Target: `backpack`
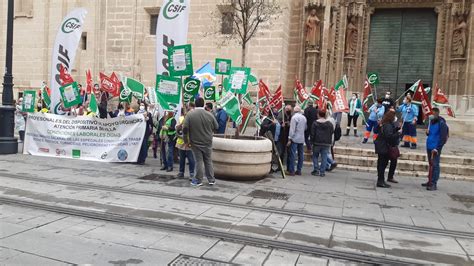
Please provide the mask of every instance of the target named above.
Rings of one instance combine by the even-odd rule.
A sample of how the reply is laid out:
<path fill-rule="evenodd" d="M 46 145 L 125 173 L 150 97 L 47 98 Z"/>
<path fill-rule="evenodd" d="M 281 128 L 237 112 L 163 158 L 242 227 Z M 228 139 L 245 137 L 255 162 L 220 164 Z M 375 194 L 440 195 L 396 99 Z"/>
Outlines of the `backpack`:
<path fill-rule="evenodd" d="M 334 141 L 336 141 L 340 140 L 342 133 L 342 132 L 341 128 L 339 124 L 336 124 L 334 132 Z"/>

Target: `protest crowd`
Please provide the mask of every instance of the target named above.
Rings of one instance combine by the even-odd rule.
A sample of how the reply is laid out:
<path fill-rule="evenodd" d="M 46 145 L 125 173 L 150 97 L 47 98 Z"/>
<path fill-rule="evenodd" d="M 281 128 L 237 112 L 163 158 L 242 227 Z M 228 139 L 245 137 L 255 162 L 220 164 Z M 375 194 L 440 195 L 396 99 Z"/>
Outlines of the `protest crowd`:
<path fill-rule="evenodd" d="M 357 92 L 352 93 L 350 99 L 346 99 L 346 90 L 348 86 L 344 77 L 335 87 L 328 90 L 321 81 L 315 82 L 310 94 L 297 79 L 294 94 L 295 105 L 285 104 L 280 86 L 273 94 L 261 79 L 258 84 L 257 98 L 255 102 L 248 91 L 240 99 L 227 92 L 221 83 L 210 95 L 204 87 L 204 97 L 200 96 L 198 89 L 191 95 L 184 95 L 187 99 L 179 110 L 163 110 L 154 90 L 146 88 L 134 79 L 123 78 L 119 82 L 114 72 L 110 78 L 101 73 L 101 84 L 93 84 L 90 72 L 87 73 L 87 84 L 85 88 L 73 80 L 63 67 L 60 72 L 63 86 L 72 86 L 77 95 L 78 100 L 69 105 L 65 105 L 67 94 L 63 96 L 57 109 L 67 116 L 84 116 L 105 119 L 125 117 L 137 114 L 142 115 L 146 123 L 145 132 L 136 164 L 144 165 L 150 148 L 154 159 L 159 159 L 164 172 L 175 172 L 174 163 L 178 162 L 177 178 L 184 178 L 187 174 L 193 186 L 201 186 L 204 176 L 212 186 L 215 182 L 212 160 L 212 134 L 226 134 L 229 125 L 244 133 L 255 109 L 255 117 L 257 128 L 255 135 L 270 136 L 276 147 L 275 153 L 286 165 L 286 174 L 292 176 L 302 175 L 305 147 L 308 153 L 312 153 L 312 175 L 323 177 L 337 167 L 334 145 L 344 136 L 366 144 L 372 136 L 377 156 L 377 187 L 386 188 L 391 186 L 385 182 L 398 183 L 394 176 L 401 147 L 417 149 L 417 125 L 419 117 L 428 118 L 426 151 L 430 162 L 430 177 L 428 182 L 422 185 L 429 190 L 436 190 L 440 172 L 440 156 L 442 149 L 448 138 L 448 128 L 445 119 L 441 117 L 439 108 L 431 107 L 422 84 L 419 80 L 397 100 L 393 100 L 389 91 L 381 98 L 376 98 L 370 83 L 366 79 L 362 99 Z M 30 107 L 25 108 L 25 99 L 21 98 L 17 101 L 16 126 L 21 140 L 24 140 L 27 108 L 34 112 L 51 113 L 50 92 L 45 82 L 39 92 L 26 93 Z M 223 104 L 226 97 L 237 101 L 239 107 L 237 116 Z M 446 103 L 447 99 L 437 87 L 435 100 Z M 344 113 L 347 117 L 347 126 L 342 137 L 342 117 Z M 365 131 L 359 140 L 358 121 L 362 121 Z M 388 178 L 385 180 L 385 170 L 389 164 Z M 196 78 L 196 81 L 209 83 L 209 80 Z M 271 166 L 274 171 L 285 171 L 281 168 Z"/>

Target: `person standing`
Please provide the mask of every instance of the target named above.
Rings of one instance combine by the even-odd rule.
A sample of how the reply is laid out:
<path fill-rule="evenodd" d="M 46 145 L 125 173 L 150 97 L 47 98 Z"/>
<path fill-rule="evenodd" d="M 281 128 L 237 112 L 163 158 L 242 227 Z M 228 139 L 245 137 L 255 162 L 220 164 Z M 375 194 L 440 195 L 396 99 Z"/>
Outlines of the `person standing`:
<path fill-rule="evenodd" d="M 219 105 L 217 105 L 217 107 L 216 118 L 219 126 L 217 132 L 217 134 L 225 134 L 225 132 L 227 124 L 228 116 L 224 109 Z"/>
<path fill-rule="evenodd" d="M 304 157 L 304 135 L 306 130 L 307 124 L 306 118 L 302 113 L 301 106 L 295 106 L 293 115 L 290 122 L 290 127 L 288 141 L 287 145 L 290 149 L 289 153 L 288 170 L 290 176 L 301 175 Z M 298 153 L 298 161 L 297 166 L 295 172 L 295 161 L 296 153 Z"/>
<path fill-rule="evenodd" d="M 109 97 L 109 93 L 105 91 L 101 91 L 99 100 L 100 99 L 98 108 L 99 110 L 99 117 L 103 119 L 107 118 L 107 109 Z"/>
<path fill-rule="evenodd" d="M 176 147 L 179 152 L 179 172 L 177 176 L 179 178 L 183 178 L 185 173 L 186 157 L 189 163 L 189 167 L 190 181 L 194 177 L 195 167 L 195 162 L 193 154 L 189 146 L 185 145 L 183 137 L 183 125 L 186 115 L 190 112 L 185 112 L 184 107 L 183 109 L 178 124 L 176 127 L 177 131 L 177 136 Z"/>
<path fill-rule="evenodd" d="M 373 140 L 376 141 L 379 130 L 379 122 L 382 118 L 385 112 L 385 108 L 382 104 L 382 99 L 378 99 L 377 102 L 372 105 L 369 109 L 370 114 L 369 115 L 366 126 L 366 130 L 362 144 L 363 143 L 367 143 L 367 142 L 370 137 L 371 132 L 373 131 Z"/>
<path fill-rule="evenodd" d="M 139 111 L 137 113 L 143 115 L 145 120 L 146 126 L 145 128 L 144 139 L 143 139 L 137 162 L 137 164 L 142 165 L 144 165 L 148 154 L 148 141 L 153 130 L 153 121 L 152 116 L 147 110 L 147 106 L 145 102 L 144 101 L 140 103 Z"/>
<path fill-rule="evenodd" d="M 306 119 L 307 123 L 307 128 L 305 132 L 305 142 L 308 152 L 312 150 L 311 140 L 310 142 L 311 128 L 312 126 L 314 121 L 316 120 L 318 115 L 318 111 L 317 106 L 315 107 L 313 106 L 313 102 L 309 101 L 308 105 L 304 111 L 304 115 Z"/>
<path fill-rule="evenodd" d="M 288 159 L 289 159 L 287 146 L 289 133 L 290 123 L 292 115 L 292 106 L 290 105 L 286 105 L 283 111 L 279 114 L 277 119 L 281 126 L 281 128 L 279 140 L 277 147 L 279 151 L 282 162 L 286 160 L 288 165 Z"/>
<path fill-rule="evenodd" d="M 377 187 L 390 188 L 391 186 L 385 182 L 385 170 L 390 160 L 395 158 L 391 158 L 390 148 L 397 148 L 399 140 L 399 133 L 397 128 L 395 125 L 395 112 L 392 107 L 392 110 L 389 110 L 383 117 L 381 124 L 380 133 L 378 137 L 375 141 L 375 152 L 378 156 L 377 165 L 377 170 L 378 176 L 377 183 Z M 389 179 L 393 180 L 393 176 L 395 171 L 396 165 L 396 160 L 392 167 L 391 163 L 389 171 Z"/>
<path fill-rule="evenodd" d="M 354 134 L 357 138 L 357 122 L 360 111 L 361 113 L 362 104 L 359 98 L 357 93 L 353 93 L 353 94 L 349 102 L 349 111 L 347 115 L 348 115 L 348 122 L 345 136 L 349 136 L 350 131 L 351 127 L 351 123 L 353 126 Z"/>
<path fill-rule="evenodd" d="M 199 98 L 195 100 L 196 109 L 186 115 L 183 125 L 183 131 L 184 141 L 186 145 L 190 146 L 194 156 L 196 164 L 196 173 L 191 182 L 191 186 L 201 187 L 204 171 L 210 185 L 214 185 L 215 183 L 214 171 L 212 161 L 212 145 L 213 133 L 217 130 L 219 126 L 214 116 L 209 112 L 204 109 L 204 99 Z"/>
<path fill-rule="evenodd" d="M 176 120 L 174 117 L 174 112 L 168 111 L 163 121 L 164 123 L 161 128 L 160 135 L 162 143 L 162 155 L 163 167 L 160 169 L 169 172 L 173 171 L 174 155 L 174 149 L 176 142 Z"/>
<path fill-rule="evenodd" d="M 313 152 L 312 156 L 313 166 L 313 171 L 310 173 L 315 176 L 319 175 L 324 178 L 327 167 L 328 163 L 328 154 L 331 146 L 333 142 L 334 126 L 332 122 L 326 119 L 326 111 L 320 110 L 318 114 L 318 119 L 312 123 L 311 131 L 311 139 L 313 146 Z M 321 155 L 321 164 L 318 163 L 320 153 Z"/>
<path fill-rule="evenodd" d="M 431 191 L 437 190 L 437 184 L 440 174 L 440 157 L 443 146 L 445 145 L 449 136 L 449 129 L 445 119 L 439 115 L 440 111 L 437 107 L 432 109 L 433 114 L 430 117 L 429 121 L 429 125 L 426 133 L 427 135 L 426 146 L 428 159 L 430 166 L 431 178 L 429 178 L 428 182 L 421 184 Z"/>
<path fill-rule="evenodd" d="M 391 108 L 395 108 L 395 102 L 391 97 L 391 92 L 389 91 L 387 91 L 385 95 L 385 97 L 382 102 L 382 104 L 384 107 L 384 113 L 385 113 Z"/>
<path fill-rule="evenodd" d="M 410 96 L 407 96 L 404 100 L 402 105 L 397 108 L 397 112 L 401 112 L 402 116 L 403 123 L 402 130 L 402 138 L 404 142 L 403 147 L 411 148 L 412 149 L 416 149 L 417 145 L 417 134 L 416 127 L 418 116 L 419 110 L 417 105 L 412 104 L 412 100 Z"/>
<path fill-rule="evenodd" d="M 17 104 L 16 103 L 15 118 L 15 128 L 18 132 L 20 139 L 21 142 L 25 141 L 24 140 L 25 133 L 26 119 L 26 112 L 25 114 L 22 110 L 23 108 L 22 104 L 23 102 L 23 98 L 19 98 Z"/>

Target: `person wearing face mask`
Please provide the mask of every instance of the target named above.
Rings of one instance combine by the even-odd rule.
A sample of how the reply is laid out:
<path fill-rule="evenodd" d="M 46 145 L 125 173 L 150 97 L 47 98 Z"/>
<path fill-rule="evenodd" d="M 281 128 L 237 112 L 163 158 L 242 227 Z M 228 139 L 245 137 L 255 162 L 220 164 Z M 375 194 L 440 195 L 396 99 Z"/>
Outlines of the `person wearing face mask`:
<path fill-rule="evenodd" d="M 149 139 L 153 129 L 153 120 L 151 114 L 147 111 L 147 107 L 145 102 L 140 102 L 140 109 L 137 113 L 143 115 L 146 122 L 146 124 L 144 136 L 139 154 L 138 161 L 137 159 L 137 164 L 142 165 L 144 165 L 147 157 L 149 144 L 148 146 Z"/>
<path fill-rule="evenodd" d="M 382 104 L 383 100 L 378 98 L 377 103 L 376 103 L 372 105 L 369 109 L 370 114 L 369 115 L 366 126 L 366 131 L 364 135 L 364 138 L 362 143 L 367 143 L 367 142 L 370 137 L 371 132 L 373 131 L 373 140 L 375 141 L 377 138 L 378 133 L 379 129 L 379 122 L 382 118 L 385 112 L 385 108 Z"/>
<path fill-rule="evenodd" d="M 15 129 L 17 130 L 20 137 L 20 141 L 23 142 L 24 140 L 25 131 L 26 119 L 25 120 L 26 113 L 22 112 L 23 107 L 22 106 L 23 102 L 23 98 L 19 98 L 17 103 L 15 107 L 16 107 L 15 114 Z"/>
<path fill-rule="evenodd" d="M 410 96 L 406 96 L 404 100 L 402 105 L 397 108 L 397 112 L 401 112 L 402 116 L 403 123 L 402 130 L 402 139 L 404 143 L 402 147 L 408 147 L 406 148 L 416 149 L 417 145 L 417 135 L 416 126 L 419 110 L 417 105 L 412 104 L 412 100 Z"/>
<path fill-rule="evenodd" d="M 357 122 L 360 111 L 361 113 L 362 104 L 359 98 L 358 97 L 357 93 L 353 93 L 352 97 L 349 102 L 349 112 L 347 113 L 348 117 L 348 122 L 345 136 L 349 136 L 350 131 L 351 127 L 351 124 L 353 124 L 354 130 L 354 136 L 358 137 L 357 132 Z"/>
<path fill-rule="evenodd" d="M 391 97 L 391 92 L 389 91 L 387 91 L 383 100 L 382 104 L 384 107 L 384 111 L 385 113 L 392 108 L 396 107 L 395 106 L 395 102 Z"/>
<path fill-rule="evenodd" d="M 433 114 L 429 118 L 429 124 L 428 128 L 426 132 L 427 136 L 426 145 L 428 159 L 430 167 L 430 171 L 429 175 L 428 182 L 421 184 L 429 190 L 432 191 L 437 190 L 437 184 L 440 174 L 440 157 L 443 146 L 445 145 L 448 139 L 449 135 L 449 127 L 448 127 L 445 119 L 439 115 L 440 110 L 436 107 L 432 109 Z"/>

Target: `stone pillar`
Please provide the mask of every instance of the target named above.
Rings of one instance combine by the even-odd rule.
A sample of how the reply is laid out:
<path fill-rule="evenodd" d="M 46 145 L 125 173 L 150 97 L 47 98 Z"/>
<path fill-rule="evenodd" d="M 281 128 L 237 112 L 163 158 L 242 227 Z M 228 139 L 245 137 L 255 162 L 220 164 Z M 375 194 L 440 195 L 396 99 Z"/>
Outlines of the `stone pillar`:
<path fill-rule="evenodd" d="M 474 1 L 471 5 L 468 20 L 468 43 L 466 49 L 467 58 L 466 75 L 465 86 L 464 84 L 465 90 L 465 94 L 470 95 L 471 100 L 474 93 L 474 18 L 473 14 L 474 10 Z M 471 108 L 474 108 L 474 102 L 471 102 Z"/>
<path fill-rule="evenodd" d="M 323 80 L 327 85 L 328 79 L 328 66 L 329 64 L 328 59 L 330 53 L 329 49 L 331 49 L 330 42 L 332 42 L 329 37 L 330 35 L 331 13 L 331 0 L 325 0 L 324 7 L 324 20 L 322 32 L 321 36 L 322 36 L 321 54 L 320 71 L 319 78 Z"/>

